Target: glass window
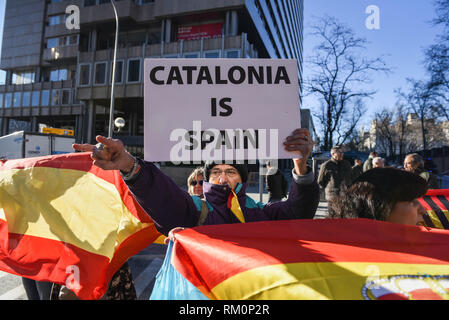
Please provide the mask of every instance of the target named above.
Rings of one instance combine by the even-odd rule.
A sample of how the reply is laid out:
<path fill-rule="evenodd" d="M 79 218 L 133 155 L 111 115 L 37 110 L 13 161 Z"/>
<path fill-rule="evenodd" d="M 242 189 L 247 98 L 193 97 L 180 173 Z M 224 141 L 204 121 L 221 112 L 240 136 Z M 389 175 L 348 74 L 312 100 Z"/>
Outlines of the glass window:
<path fill-rule="evenodd" d="M 230 51 L 226 51 L 226 58 L 239 58 L 240 54 L 239 50 L 228 50 Z"/>
<path fill-rule="evenodd" d="M 3 94 L 0 94 L 0 108 L 3 108 Z"/>
<path fill-rule="evenodd" d="M 96 0 L 84 0 L 84 7 L 92 6 L 96 5 Z"/>
<path fill-rule="evenodd" d="M 115 79 L 115 83 L 121 83 L 123 80 L 123 61 L 116 61 Z M 110 80 L 112 83 L 112 71 L 113 65 L 111 62 L 110 73 Z"/>
<path fill-rule="evenodd" d="M 38 91 L 33 91 L 32 94 L 32 106 L 39 106 L 39 104 L 40 92 Z"/>
<path fill-rule="evenodd" d="M 137 32 L 129 32 L 126 37 L 126 39 L 128 46 L 139 46 L 145 43 L 146 41 L 146 32 L 144 31 L 141 31 Z"/>
<path fill-rule="evenodd" d="M 59 46 L 59 38 L 48 38 L 47 41 L 47 48 L 55 48 Z"/>
<path fill-rule="evenodd" d="M 100 62 L 95 64 L 95 78 L 94 83 L 97 84 L 105 84 L 106 80 L 106 76 L 107 64 L 106 62 Z"/>
<path fill-rule="evenodd" d="M 34 75 L 36 75 L 32 72 L 24 72 L 20 73 L 13 73 L 12 80 L 12 84 L 26 84 L 33 83 L 34 81 Z"/>
<path fill-rule="evenodd" d="M 60 81 L 64 81 L 68 80 L 68 70 L 66 69 L 59 69 L 58 80 Z"/>
<path fill-rule="evenodd" d="M 64 89 L 66 90 L 62 90 L 62 95 L 61 99 L 62 97 L 61 104 L 64 105 L 69 105 L 70 103 L 71 90 Z"/>
<path fill-rule="evenodd" d="M 61 17 L 60 15 L 56 15 L 54 16 L 50 16 L 49 19 L 49 26 L 57 25 L 61 23 Z"/>
<path fill-rule="evenodd" d="M 128 63 L 128 74 L 127 81 L 130 82 L 136 82 L 140 81 L 140 59 L 138 60 L 129 60 Z"/>
<path fill-rule="evenodd" d="M 10 108 L 12 103 L 12 93 L 6 93 L 5 98 L 5 102 L 4 107 L 6 108 Z"/>
<path fill-rule="evenodd" d="M 72 35 L 67 37 L 67 41 L 66 44 L 69 45 L 74 45 L 78 44 L 79 39 L 79 35 Z"/>
<path fill-rule="evenodd" d="M 161 42 L 161 31 L 159 30 L 155 31 L 152 31 L 148 33 L 147 43 L 150 44 L 160 44 Z"/>
<path fill-rule="evenodd" d="M 220 58 L 220 51 L 207 51 L 205 52 L 204 53 L 204 58 Z"/>
<path fill-rule="evenodd" d="M 194 52 L 196 53 L 186 53 L 182 56 L 185 58 L 198 58 L 200 57 L 200 53 L 198 52 Z"/>
<path fill-rule="evenodd" d="M 4 85 L 6 82 L 6 71 L 2 70 L 0 70 L 0 85 Z"/>
<path fill-rule="evenodd" d="M 42 90 L 41 99 L 41 105 L 44 106 L 48 106 L 49 104 L 50 93 L 49 90 Z"/>
<path fill-rule="evenodd" d="M 58 81 L 59 79 L 59 71 L 58 69 L 54 69 L 50 71 L 50 81 Z"/>
<path fill-rule="evenodd" d="M 30 105 L 31 96 L 31 92 L 29 91 L 25 91 L 24 93 L 23 91 L 22 102 L 22 106 L 25 107 L 29 107 Z"/>
<path fill-rule="evenodd" d="M 21 105 L 21 92 L 15 92 L 13 98 L 13 106 L 16 107 L 20 107 Z"/>
<path fill-rule="evenodd" d="M 33 72 L 28 73 L 24 74 L 24 84 L 29 84 L 34 82 L 35 73 Z"/>
<path fill-rule="evenodd" d="M 54 89 L 52 90 L 51 105 L 53 106 L 57 106 L 59 105 L 60 91 L 59 89 Z"/>
<path fill-rule="evenodd" d="M 52 69 L 50 72 L 50 81 L 63 81 L 68 80 L 68 70 L 66 69 Z"/>
<path fill-rule="evenodd" d="M 79 80 L 79 85 L 82 86 L 84 85 L 85 86 L 90 84 L 90 64 L 83 64 L 85 65 L 80 65 Z"/>

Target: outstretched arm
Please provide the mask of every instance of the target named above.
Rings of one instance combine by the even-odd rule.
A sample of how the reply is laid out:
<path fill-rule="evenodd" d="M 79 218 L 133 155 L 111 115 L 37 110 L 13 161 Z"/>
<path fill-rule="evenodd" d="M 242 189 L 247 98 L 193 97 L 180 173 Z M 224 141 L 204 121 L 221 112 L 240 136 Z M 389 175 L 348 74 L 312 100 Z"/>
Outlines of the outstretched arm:
<path fill-rule="evenodd" d="M 132 169 L 135 162 L 135 158 L 131 154 L 127 152 L 122 142 L 117 139 L 108 138 L 101 136 L 97 136 L 96 139 L 99 143 L 98 145 L 84 144 L 73 144 L 72 146 L 75 150 L 85 152 L 92 152 L 91 156 L 94 161 L 93 164 L 104 170 L 119 170 L 123 173 L 129 173 Z"/>
<path fill-rule="evenodd" d="M 74 144 L 73 148 L 79 151 L 92 152 L 91 156 L 95 165 L 105 170 L 120 170 L 124 180 L 137 201 L 141 206 L 153 220 L 158 230 L 166 236 L 170 230 L 176 227 L 191 227 L 196 226 L 199 218 L 199 213 L 190 195 L 179 187 L 167 176 L 151 163 L 136 159 L 125 150 L 123 143 L 119 140 L 97 136 L 96 140 L 103 145 L 103 147 L 87 144 Z M 133 171 L 139 173 L 127 179 L 126 175 Z"/>

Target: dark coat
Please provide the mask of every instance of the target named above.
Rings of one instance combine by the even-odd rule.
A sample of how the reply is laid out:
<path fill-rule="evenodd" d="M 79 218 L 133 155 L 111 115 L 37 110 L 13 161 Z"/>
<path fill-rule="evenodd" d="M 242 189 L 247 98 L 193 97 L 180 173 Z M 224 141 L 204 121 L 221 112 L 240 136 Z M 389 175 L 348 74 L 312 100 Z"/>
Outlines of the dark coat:
<path fill-rule="evenodd" d="M 428 171 L 423 171 L 425 170 L 416 172 L 418 175 L 427 181 L 429 189 L 439 189 L 439 185 L 437 176 L 432 173 Z"/>
<path fill-rule="evenodd" d="M 157 229 L 166 236 L 170 230 L 176 227 L 194 227 L 198 225 L 202 206 L 202 201 L 198 197 L 192 196 L 180 188 L 166 175 L 150 162 L 139 160 L 141 164 L 141 169 L 135 179 L 125 182 L 137 201 L 153 220 Z M 313 219 L 319 202 L 319 187 L 314 179 L 312 183 L 301 184 L 293 182 L 290 191 L 288 200 L 265 205 L 256 202 L 246 195 L 246 183 L 237 185 L 235 192 L 246 222 L 273 220 L 304 219 Z M 206 220 L 201 224 L 208 225 L 239 223 L 239 219 L 227 208 L 227 203 L 231 190 L 228 186 L 203 182 L 204 197 L 209 208 Z"/>
<path fill-rule="evenodd" d="M 322 164 L 319 175 L 318 179 L 318 183 L 321 187 L 325 188 L 326 199 L 328 200 L 333 197 L 338 195 L 341 189 L 345 185 L 350 185 L 352 181 L 351 178 L 351 166 L 349 162 L 345 160 L 339 161 L 333 160 L 335 159 L 331 159 L 326 162 Z"/>
<path fill-rule="evenodd" d="M 359 165 L 354 165 L 351 170 L 351 179 L 353 183 L 363 172 L 363 167 L 362 165 L 358 166 Z"/>
<path fill-rule="evenodd" d="M 274 174 L 267 174 L 266 177 L 266 182 L 267 190 L 269 194 L 269 199 L 279 199 L 279 200 L 287 196 L 288 192 L 288 183 L 286 179 L 279 169 L 278 168 Z"/>

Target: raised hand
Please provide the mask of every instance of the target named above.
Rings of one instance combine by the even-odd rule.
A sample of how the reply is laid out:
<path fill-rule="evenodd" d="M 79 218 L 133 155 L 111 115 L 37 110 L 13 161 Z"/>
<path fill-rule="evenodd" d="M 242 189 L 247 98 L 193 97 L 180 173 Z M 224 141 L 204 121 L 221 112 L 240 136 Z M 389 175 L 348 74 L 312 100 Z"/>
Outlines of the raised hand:
<path fill-rule="evenodd" d="M 284 147 L 286 151 L 293 152 L 299 157 L 293 160 L 295 165 L 295 170 L 298 175 L 302 175 L 308 173 L 307 165 L 307 161 L 313 149 L 314 143 L 311 138 L 308 129 L 299 129 L 293 130 L 293 133 L 285 139 L 284 143 Z"/>
<path fill-rule="evenodd" d="M 105 170 L 120 170 L 125 173 L 129 172 L 132 170 L 134 163 L 134 158 L 126 150 L 122 142 L 117 139 L 108 138 L 101 136 L 97 136 L 96 141 L 100 143 L 98 145 L 84 144 L 73 144 L 72 146 L 75 150 L 85 152 L 92 152 L 91 156 L 94 161 L 93 164 Z"/>

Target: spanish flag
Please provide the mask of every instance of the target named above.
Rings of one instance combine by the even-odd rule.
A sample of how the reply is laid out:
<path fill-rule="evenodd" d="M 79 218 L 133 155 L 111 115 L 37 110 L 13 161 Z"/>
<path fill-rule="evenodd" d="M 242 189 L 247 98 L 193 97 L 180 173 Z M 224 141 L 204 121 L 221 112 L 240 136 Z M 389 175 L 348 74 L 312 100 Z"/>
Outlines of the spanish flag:
<path fill-rule="evenodd" d="M 294 299 L 377 300 L 404 299 L 449 299 L 449 231 L 388 223 L 363 219 L 352 219 L 328 220 L 302 220 L 278 221 L 196 227 L 176 233 L 169 265 L 165 262 L 157 278 L 152 298 L 188 299 L 192 297 L 208 299 L 233 300 L 272 299 L 277 300 Z M 170 294 L 163 294 L 170 284 L 161 282 L 180 277 L 184 278 L 185 283 L 177 283 Z M 167 277 L 170 267 L 175 274 Z"/>
<path fill-rule="evenodd" d="M 449 230 L 449 190 L 445 189 L 436 189 L 434 190 L 429 190 L 423 198 L 419 199 L 421 203 L 427 211 L 423 218 L 426 226 L 433 228 L 444 229 Z"/>
<path fill-rule="evenodd" d="M 151 219 L 138 204 L 121 178 L 118 171 L 105 171 L 93 165 L 89 153 L 72 153 L 72 154 L 23 159 L 0 162 L 0 270 L 36 280 L 67 285 L 80 299 L 98 299 L 103 296 L 113 275 L 128 258 L 145 248 L 160 236 Z"/>

